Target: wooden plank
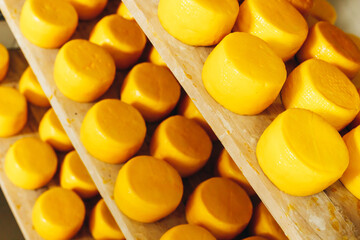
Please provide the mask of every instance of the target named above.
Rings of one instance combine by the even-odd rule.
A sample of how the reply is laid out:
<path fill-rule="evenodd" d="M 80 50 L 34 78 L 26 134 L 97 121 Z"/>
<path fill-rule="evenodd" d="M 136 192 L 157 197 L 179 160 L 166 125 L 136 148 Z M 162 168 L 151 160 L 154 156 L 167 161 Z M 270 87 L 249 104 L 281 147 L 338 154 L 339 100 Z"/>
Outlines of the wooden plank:
<path fill-rule="evenodd" d="M 179 206 L 176 211 L 166 218 L 155 223 L 148 224 L 144 224 L 131 220 L 121 213 L 114 202 L 113 193 L 114 186 L 117 174 L 122 165 L 114 165 L 101 162 L 90 155 L 86 150 L 82 144 L 79 137 L 81 124 L 86 113 L 93 103 L 77 103 L 67 98 L 58 91 L 53 78 L 53 65 L 58 49 L 42 49 L 32 44 L 23 37 L 19 28 L 19 17 L 24 0 L 0 0 L 0 8 L 26 58 L 31 66 L 39 81 L 45 93 L 48 97 L 54 110 L 80 156 L 94 181 L 100 193 L 104 199 L 108 207 L 125 236 L 127 240 L 140 240 L 145 239 L 154 240 L 158 240 L 164 232 L 173 226 L 186 222 L 184 214 L 184 205 Z M 90 22 L 80 22 L 76 32 L 73 38 L 88 38 L 89 32 L 92 28 L 98 19 Z M 119 98 L 120 87 L 118 86 L 125 73 L 119 72 L 113 86 L 102 98 Z M 110 1 L 103 15 L 108 14 L 115 11 L 119 1 Z M 138 154 L 148 154 L 147 144 L 146 142 Z"/>
<path fill-rule="evenodd" d="M 51 186 L 58 185 L 58 181 L 56 177 L 45 187 L 35 190 L 24 190 L 12 184 L 5 174 L 4 169 L 4 160 L 6 152 L 11 145 L 20 138 L 32 136 L 37 136 L 38 124 L 44 114 L 47 110 L 47 108 L 42 108 L 31 105 L 29 105 L 29 115 L 28 122 L 23 130 L 18 135 L 7 138 L 0 138 L 0 185 L 3 192 L 22 232 L 25 238 L 33 240 L 42 239 L 33 228 L 31 216 L 34 203 L 39 196 Z M 17 87 L 19 78 L 27 66 L 26 61 L 20 51 L 11 50 L 10 53 L 10 68 L 6 78 L 1 84 L 1 86 L 6 86 Z M 92 238 L 86 227 L 83 227 L 75 239 L 83 240 L 92 239 Z M 57 156 L 61 159 L 61 155 Z"/>
<path fill-rule="evenodd" d="M 123 0 L 123 1 L 167 64 L 210 125 L 214 130 L 218 137 L 249 181 L 257 193 L 290 239 L 355 239 L 360 237 L 360 218 L 358 207 L 359 201 L 346 190 L 340 183 L 336 183 L 330 190 L 308 197 L 296 197 L 288 195 L 280 191 L 269 181 L 260 168 L 257 161 L 255 151 L 257 141 L 264 130 L 270 123 L 283 109 L 279 99 L 267 110 L 258 116 L 240 116 L 225 109 L 213 100 L 202 85 L 201 74 L 204 61 L 212 49 L 211 47 L 192 47 L 184 44 L 171 37 L 162 27 L 157 16 L 157 10 L 158 0 Z"/>

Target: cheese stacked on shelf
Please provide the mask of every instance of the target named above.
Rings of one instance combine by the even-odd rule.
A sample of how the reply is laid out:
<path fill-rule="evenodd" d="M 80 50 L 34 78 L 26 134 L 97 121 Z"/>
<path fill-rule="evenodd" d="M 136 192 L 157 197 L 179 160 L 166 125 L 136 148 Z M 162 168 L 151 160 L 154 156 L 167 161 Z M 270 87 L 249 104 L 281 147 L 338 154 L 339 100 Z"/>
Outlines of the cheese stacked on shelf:
<path fill-rule="evenodd" d="M 199 171 L 207 162 L 211 154 L 212 144 L 208 135 L 195 121 L 178 116 L 171 116 L 159 124 L 151 140 L 150 147 L 150 156 L 138 156 L 133 158 L 143 145 L 147 129 L 144 119 L 149 122 L 161 120 L 169 114 L 175 106 L 179 98 L 179 90 L 178 85 L 164 92 L 162 79 L 152 79 L 155 84 L 145 84 L 150 74 L 143 70 L 135 78 L 131 74 L 138 70 L 138 65 L 131 70 L 122 87 L 120 99 L 105 99 L 94 104 L 86 115 L 81 127 L 81 139 L 88 152 L 102 161 L 114 164 L 126 162 L 119 172 L 114 191 L 114 198 L 120 210 L 130 218 L 142 222 L 153 222 L 165 217 L 175 210 L 181 201 L 183 190 L 181 177 L 187 177 Z M 260 34 L 258 30 L 247 29 L 245 33 L 233 33 L 227 36 L 233 27 L 237 16 L 238 3 L 230 0 L 221 2 L 194 0 L 188 10 L 194 9 L 204 14 L 198 17 L 205 21 L 216 15 L 214 24 L 203 25 L 192 18 L 197 14 L 190 14 L 191 18 L 178 18 L 182 11 L 169 11 L 171 6 L 181 5 L 182 1 L 172 1 L 159 5 L 159 18 L 166 29 L 178 38 L 184 37 L 183 42 L 195 40 L 192 45 L 209 45 L 221 42 L 215 48 L 206 61 L 203 72 L 204 84 L 208 91 L 219 103 L 238 113 L 251 115 L 261 113 L 275 100 L 286 79 L 285 65 L 282 60 L 291 58 L 301 46 L 305 39 L 307 29 L 305 21 L 298 11 L 285 1 L 273 0 L 279 7 L 276 14 L 281 14 L 287 21 L 280 22 L 281 17 L 272 22 L 266 9 L 258 8 L 261 4 L 255 1 L 245 0 L 241 9 L 249 19 L 237 21 L 237 25 L 247 25 L 254 15 L 260 14 L 268 25 L 276 25 L 262 29 L 265 35 Z M 97 100 L 108 90 L 114 79 L 116 68 L 129 68 L 135 64 L 145 47 L 146 39 L 134 21 L 126 20 L 117 15 L 109 15 L 100 20 L 91 33 L 90 40 L 72 40 L 62 47 L 56 60 L 54 77 L 61 92 L 70 99 L 81 102 L 91 102 Z M 252 214 L 252 204 L 244 189 L 231 180 L 222 177 L 206 180 L 197 187 L 187 202 L 186 213 L 189 223 L 202 226 L 216 238 L 231 239 L 243 231 L 249 222 Z M 346 151 L 334 128 L 322 120 L 316 120 L 325 134 L 312 140 L 322 140 L 329 136 L 330 147 L 339 150 L 339 154 L 334 154 L 328 169 L 333 174 L 328 174 L 319 170 L 319 164 L 303 167 L 320 182 L 308 191 L 312 193 L 318 191 L 339 178 L 346 167 Z M 170 105 L 162 108 L 161 114 L 144 111 L 144 106 L 154 112 L 158 106 L 142 100 L 140 96 L 159 91 L 161 94 L 155 96 L 155 101 L 169 93 L 173 98 L 165 103 Z M 273 179 L 271 166 L 279 150 L 270 146 L 282 137 L 281 132 L 268 137 L 269 153 L 264 154 L 268 165 L 264 167 L 270 169 L 269 178 Z M 179 27 L 184 19 L 194 27 L 205 27 L 203 32 L 185 31 Z M 298 147 L 298 142 L 290 121 L 284 124 Z M 93 235 L 102 227 L 103 222 L 93 220 Z M 153 71 L 151 77 L 159 77 L 161 72 L 170 72 L 164 67 L 153 67 L 162 71 Z M 306 157 L 300 156 L 297 167 L 312 162 Z M 280 32 L 277 41 L 272 42 L 267 37 L 274 32 Z M 131 33 L 129 38 L 115 26 L 119 25 Z M 301 191 L 298 181 L 293 184 L 295 191 Z M 304 126 L 303 131 L 308 135 L 311 129 Z M 173 81 L 172 77 L 166 77 L 168 82 Z M 128 86 L 132 81 L 140 83 Z M 219 167 L 220 171 L 231 167 Z M 275 126 L 275 132 L 282 126 Z M 224 177 L 233 178 L 221 172 Z M 285 139 L 284 146 L 290 143 Z M 228 203 L 233 197 L 236 201 Z M 300 148 L 296 153 L 303 153 Z M 237 214 L 226 214 L 233 211 Z M 223 82 L 222 86 L 216 85 Z M 107 222 L 109 229 L 111 224 Z"/>

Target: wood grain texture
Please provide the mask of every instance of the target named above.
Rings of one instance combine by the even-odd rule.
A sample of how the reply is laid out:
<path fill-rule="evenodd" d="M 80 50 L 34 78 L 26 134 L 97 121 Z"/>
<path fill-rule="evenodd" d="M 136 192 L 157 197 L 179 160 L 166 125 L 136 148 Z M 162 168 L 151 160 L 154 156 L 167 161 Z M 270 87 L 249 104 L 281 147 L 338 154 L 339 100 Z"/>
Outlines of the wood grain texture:
<path fill-rule="evenodd" d="M 215 132 L 238 166 L 242 171 L 254 189 L 290 239 L 358 239 L 360 235 L 360 217 L 358 209 L 359 201 L 352 195 L 339 183 L 334 184 L 330 189 L 315 195 L 307 197 L 296 197 L 285 194 L 276 188 L 263 173 L 258 164 L 255 152 L 257 141 L 264 130 L 283 109 L 279 98 L 274 104 L 261 114 L 256 116 L 240 116 L 225 109 L 213 100 L 202 85 L 201 74 L 204 61 L 212 49 L 211 47 L 192 47 L 184 44 L 171 37 L 162 27 L 157 16 L 157 8 L 158 0 L 123 0 L 123 1 L 176 77 Z"/>
<path fill-rule="evenodd" d="M 28 121 L 24 129 L 20 133 L 15 136 L 7 138 L 0 138 L 0 185 L 3 192 L 19 226 L 23 234 L 25 239 L 38 240 L 42 239 L 33 228 L 31 217 L 33 205 L 38 197 L 51 186 L 59 184 L 56 178 L 55 178 L 45 187 L 35 190 L 24 190 L 12 184 L 5 174 L 4 169 L 4 161 L 5 155 L 9 147 L 16 141 L 24 137 L 38 136 L 38 124 L 44 114 L 47 110 L 47 108 L 41 108 L 29 104 Z M 7 86 L 17 88 L 19 79 L 21 75 L 27 66 L 26 61 L 20 51 L 11 50 L 10 53 L 10 69 L 4 81 L 0 85 L 1 86 Z M 84 226 L 79 233 L 74 239 L 83 240 L 92 239 L 89 233 Z M 61 159 L 61 154 L 57 156 Z"/>

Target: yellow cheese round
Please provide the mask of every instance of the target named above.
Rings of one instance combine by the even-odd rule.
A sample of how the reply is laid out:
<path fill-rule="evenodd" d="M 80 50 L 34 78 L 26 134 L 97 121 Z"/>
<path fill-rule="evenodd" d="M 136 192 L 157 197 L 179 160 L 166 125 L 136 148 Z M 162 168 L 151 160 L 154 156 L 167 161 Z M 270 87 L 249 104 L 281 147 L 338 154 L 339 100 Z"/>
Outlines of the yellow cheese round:
<path fill-rule="evenodd" d="M 231 180 L 224 178 L 215 177 L 207 180 L 198 185 L 189 198 L 186 207 L 186 218 L 188 223 L 201 226 L 205 228 L 213 234 L 218 239 L 232 239 L 244 230 L 250 220 L 252 213 L 252 204 L 249 197 L 241 187 Z"/>
<path fill-rule="evenodd" d="M 252 219 L 249 225 L 249 231 L 251 234 L 260 236 L 262 237 L 257 237 L 253 239 L 251 238 L 245 240 L 264 240 L 269 239 L 284 240 L 288 240 L 284 233 L 280 227 L 270 213 L 262 202 L 260 202 L 256 207 L 254 210 L 254 214 Z"/>
<path fill-rule="evenodd" d="M 183 192 L 183 185 L 181 177 L 174 168 L 164 161 L 150 156 L 138 156 L 126 162 L 120 170 L 117 177 L 115 185 L 114 194 L 115 201 L 120 210 L 127 216 L 132 219 L 141 222 L 148 223 L 157 221 L 173 212 L 177 207 L 181 200 Z"/>
<path fill-rule="evenodd" d="M 0 137 L 8 137 L 16 134 L 22 130 L 25 125 L 27 121 L 27 105 L 26 98 L 17 90 L 13 88 L 0 86 Z"/>
<path fill-rule="evenodd" d="M 215 134 L 212 129 L 204 118 L 188 95 L 185 94 L 185 95 L 180 101 L 177 111 L 178 114 L 195 121 L 206 131 L 212 141 L 216 141 L 217 140 L 217 136 Z"/>
<path fill-rule="evenodd" d="M 288 109 L 282 113 L 269 125 L 260 138 L 257 145 L 256 153 L 259 164 L 265 174 L 272 182 L 276 186 L 281 190 L 289 194 L 299 196 L 305 196 L 315 194 L 323 190 L 335 182 L 341 177 L 348 165 L 349 161 L 349 155 L 346 146 L 339 133 L 331 125 L 318 115 L 305 109 Z"/>
<path fill-rule="evenodd" d="M 239 5 L 237 0 L 167 0 L 160 0 L 158 7 L 158 16 L 161 24 L 167 32 L 177 39 L 186 44 L 197 46 L 208 46 L 216 44 L 221 41 L 222 38 L 231 32 L 238 14 Z"/>
<path fill-rule="evenodd" d="M 0 82 L 4 79 L 8 71 L 9 65 L 9 53 L 5 46 L 1 44 L 0 45 Z"/>
<path fill-rule="evenodd" d="M 228 35 L 215 47 L 206 60 L 202 72 L 202 79 L 205 87 L 209 94 L 219 103 L 231 111 L 239 114 L 248 115 L 252 115 L 260 113 L 268 107 L 277 97 L 286 79 L 286 70 L 283 62 L 264 41 L 257 37 L 247 33 L 242 33 L 236 32 Z"/>
<path fill-rule="evenodd" d="M 80 197 L 85 198 L 90 198 L 95 196 L 99 193 L 93 181 L 83 163 L 76 151 L 75 150 L 68 153 L 65 157 L 62 163 L 60 173 L 60 186 L 66 189 L 72 190 L 77 193 Z"/>
<path fill-rule="evenodd" d="M 135 21 L 128 20 L 116 14 L 112 14 L 104 17 L 96 24 L 92 31 L 90 35 L 89 41 L 96 44 L 100 45 L 110 53 L 114 60 L 117 68 L 124 69 L 129 68 L 137 62 L 141 55 L 145 47 L 147 39 L 145 35 Z"/>
<path fill-rule="evenodd" d="M 78 14 L 80 20 L 89 20 L 94 18 L 98 16 L 104 9 L 108 1 L 106 0 L 65 0 L 72 4 Z"/>
<path fill-rule="evenodd" d="M 117 10 L 117 14 L 124 18 L 128 20 L 134 20 L 133 16 L 131 14 L 123 2 L 122 1 L 119 5 L 118 9 Z"/>
<path fill-rule="evenodd" d="M 72 239 L 80 229 L 83 223 L 85 216 L 85 207 L 83 202 L 79 196 L 72 191 L 58 187 L 55 187 L 43 193 L 36 201 L 32 213 L 32 217 L 33 227 L 42 238 L 49 240 Z"/>
<path fill-rule="evenodd" d="M 52 178 L 56 172 L 57 164 L 57 156 L 51 146 L 34 137 L 26 137 L 15 142 L 8 150 L 5 157 L 4 169 L 7 176 L 13 184 L 24 189 L 36 189 L 45 186 Z"/>
<path fill-rule="evenodd" d="M 125 162 L 139 150 L 143 143 L 145 137 L 146 129 L 145 122 L 141 115 L 134 107 L 116 99 L 105 99 L 95 104 L 87 113 L 84 119 L 81 127 L 80 138 L 83 144 L 89 153 L 98 159 L 105 162 L 115 164 Z"/>
<path fill-rule="evenodd" d="M 77 39 L 68 42 L 61 48 L 55 60 L 54 69 L 54 80 L 61 93 L 72 100 L 79 102 L 90 102 L 95 100 L 106 92 L 113 82 L 116 70 L 114 62 L 110 54 L 101 47 L 86 40 Z"/>
<path fill-rule="evenodd" d="M 102 199 L 98 201 L 98 202 L 92 210 L 90 215 L 89 224 L 89 228 L 92 235 L 94 239 L 115 239 L 120 240 L 125 239 L 125 238 L 114 219 L 106 205 L 104 200 Z"/>
<path fill-rule="evenodd" d="M 220 154 L 217 161 L 216 168 L 216 172 L 219 176 L 231 179 L 237 183 L 246 191 L 248 195 L 255 195 L 255 192 L 245 177 L 242 172 L 237 166 L 229 154 L 226 150 L 227 149 L 223 149 Z"/>
<path fill-rule="evenodd" d="M 20 18 L 20 29 L 24 36 L 32 43 L 40 47 L 47 48 L 57 48 L 64 44 L 74 33 L 78 24 L 78 16 L 73 6 L 65 0 L 26 0 L 22 8 Z"/>
<path fill-rule="evenodd" d="M 245 0 L 240 6 L 239 14 L 236 22 L 234 28 L 235 31 L 246 32 L 256 36 L 267 42 L 277 55 L 285 61 L 288 60 L 296 54 L 305 40 L 308 32 L 308 26 L 303 16 L 290 4 L 288 0 L 274 0 L 270 1 L 258 0 Z"/>
<path fill-rule="evenodd" d="M 73 149 L 72 143 L 66 133 L 52 108 L 50 108 L 45 114 L 41 120 L 39 126 L 39 134 L 41 139 L 49 144 L 57 150 L 60 151 L 68 151 Z"/>
<path fill-rule="evenodd" d="M 359 199 L 360 199 L 360 127 L 358 126 L 345 135 L 343 138 L 347 146 L 349 153 L 350 158 L 349 165 L 348 167 L 343 175 L 340 180 L 344 185 L 353 195 Z"/>
<path fill-rule="evenodd" d="M 316 113 L 321 116 L 338 130 L 340 130 L 347 126 L 355 117 L 358 113 L 360 109 L 360 97 L 354 85 L 347 77 L 347 76 L 336 67 L 324 61 L 316 59 L 310 59 L 299 65 L 289 76 L 281 92 L 282 102 L 286 109 L 293 108 L 300 108 L 307 109 Z"/>
<path fill-rule="evenodd" d="M 50 103 L 40 85 L 38 81 L 31 68 L 27 66 L 27 68 L 22 75 L 19 82 L 19 90 L 26 98 L 29 102 L 37 106 L 44 107 L 49 107 Z"/>
<path fill-rule="evenodd" d="M 168 68 L 163 66 L 159 66 L 152 63 L 143 62 L 137 65 L 129 72 L 123 82 L 120 93 L 120 99 L 124 102 L 129 104 L 136 108 L 142 115 L 146 121 L 153 122 L 158 121 L 169 115 L 176 105 L 180 97 L 181 89 L 179 84 Z"/>
<path fill-rule="evenodd" d="M 311 9 L 309 11 L 310 16 L 312 16 L 317 19 L 321 21 L 327 21 L 333 24 L 335 23 L 337 16 L 337 14 L 335 8 L 326 0 L 313 0 L 313 4 Z"/>
<path fill-rule="evenodd" d="M 360 69 L 360 51 L 352 40 L 340 29 L 332 25 L 330 22 L 320 21 L 315 24 L 309 31 L 308 37 L 304 43 L 300 50 L 297 54 L 297 59 L 301 62 L 313 58 L 321 59 L 334 65 L 346 74 L 350 79 L 354 77 Z"/>
<path fill-rule="evenodd" d="M 211 155 L 212 147 L 212 142 L 204 129 L 194 121 L 181 116 L 177 115 L 168 118 L 158 125 L 152 137 L 150 145 L 150 154 L 156 158 L 164 160 L 174 167 L 179 172 L 182 177 L 187 177 L 195 173 L 205 165 Z"/>
<path fill-rule="evenodd" d="M 201 240 L 216 240 L 216 238 L 208 231 L 204 228 L 196 225 L 186 224 L 182 224 L 174 227 L 170 229 L 164 234 L 162 236 L 159 240 L 182 240 L 186 239 Z"/>

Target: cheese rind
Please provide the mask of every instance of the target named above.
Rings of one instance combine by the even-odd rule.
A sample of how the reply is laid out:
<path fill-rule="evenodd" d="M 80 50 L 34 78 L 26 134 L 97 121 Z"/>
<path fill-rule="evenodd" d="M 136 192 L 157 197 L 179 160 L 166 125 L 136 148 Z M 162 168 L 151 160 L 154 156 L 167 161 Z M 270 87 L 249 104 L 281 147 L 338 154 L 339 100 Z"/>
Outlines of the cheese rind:
<path fill-rule="evenodd" d="M 288 109 L 278 115 L 275 119 L 266 129 L 261 136 L 257 144 L 256 153 L 259 164 L 265 174 L 271 181 L 276 186 L 281 190 L 289 194 L 297 196 L 306 196 L 318 193 L 322 191 L 340 178 L 349 164 L 349 154 L 345 144 L 337 130 L 321 117 L 313 112 L 303 109 L 294 109 Z"/>

